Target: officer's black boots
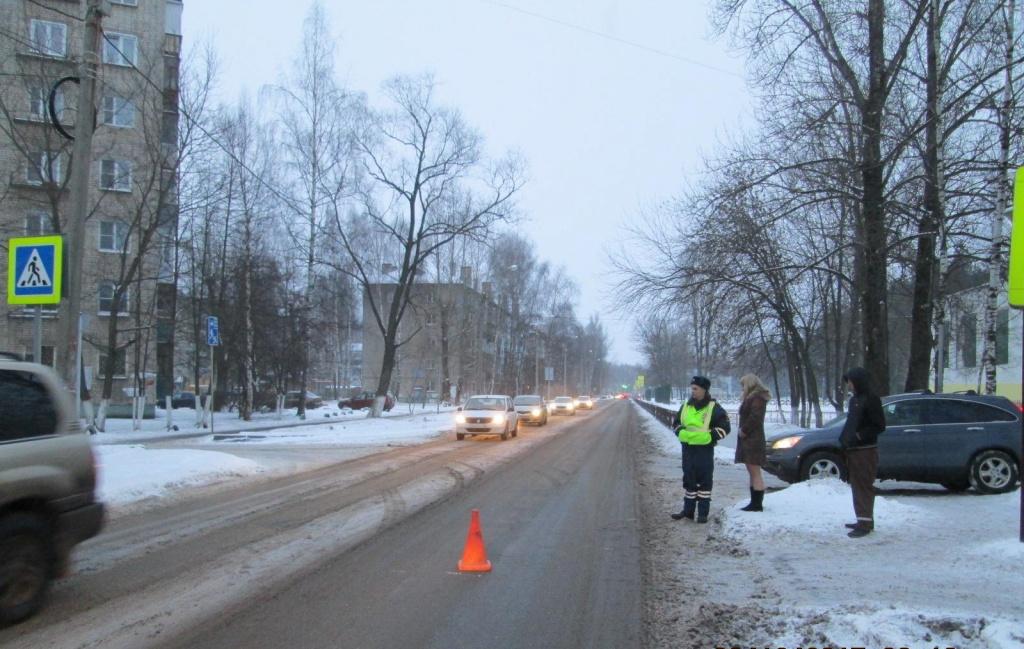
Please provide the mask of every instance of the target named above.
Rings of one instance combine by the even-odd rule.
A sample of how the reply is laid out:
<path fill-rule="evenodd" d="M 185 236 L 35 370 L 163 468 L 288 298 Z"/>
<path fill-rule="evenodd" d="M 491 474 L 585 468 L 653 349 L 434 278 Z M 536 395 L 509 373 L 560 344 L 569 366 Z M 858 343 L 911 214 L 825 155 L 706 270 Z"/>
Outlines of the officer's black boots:
<path fill-rule="evenodd" d="M 740 510 L 745 511 L 750 511 L 759 512 L 763 511 L 763 499 L 765 492 L 764 490 L 756 490 L 750 487 L 751 502 Z"/>
<path fill-rule="evenodd" d="M 693 521 L 696 505 L 696 499 L 687 497 L 684 501 L 683 509 L 678 513 L 671 514 L 671 518 L 675 520 L 688 519 Z"/>
<path fill-rule="evenodd" d="M 710 508 L 710 498 L 697 498 L 697 516 L 696 523 L 708 523 L 708 516 Z"/>

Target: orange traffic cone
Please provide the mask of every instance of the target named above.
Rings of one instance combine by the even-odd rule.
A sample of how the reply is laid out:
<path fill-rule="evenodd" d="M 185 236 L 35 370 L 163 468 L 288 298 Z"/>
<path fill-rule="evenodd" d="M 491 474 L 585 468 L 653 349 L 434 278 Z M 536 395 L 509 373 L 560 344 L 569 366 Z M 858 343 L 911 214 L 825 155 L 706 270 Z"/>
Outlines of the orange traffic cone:
<path fill-rule="evenodd" d="M 487 559 L 479 517 L 479 510 L 473 509 L 471 513 L 471 520 L 462 557 L 458 563 L 458 571 L 463 572 L 491 572 L 491 562 Z"/>

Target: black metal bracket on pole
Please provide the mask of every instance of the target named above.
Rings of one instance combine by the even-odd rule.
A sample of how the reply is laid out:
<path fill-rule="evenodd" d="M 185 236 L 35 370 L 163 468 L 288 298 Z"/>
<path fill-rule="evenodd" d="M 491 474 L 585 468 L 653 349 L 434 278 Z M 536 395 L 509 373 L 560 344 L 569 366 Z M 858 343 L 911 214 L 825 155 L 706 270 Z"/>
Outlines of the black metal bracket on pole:
<path fill-rule="evenodd" d="M 66 76 L 55 82 L 50 91 L 48 99 L 48 111 L 51 123 L 54 127 L 62 136 L 68 140 L 73 141 L 74 137 L 62 125 L 57 115 L 55 103 L 56 98 L 56 94 L 61 85 L 67 82 L 72 82 L 76 84 L 80 84 L 80 78 L 76 76 Z"/>

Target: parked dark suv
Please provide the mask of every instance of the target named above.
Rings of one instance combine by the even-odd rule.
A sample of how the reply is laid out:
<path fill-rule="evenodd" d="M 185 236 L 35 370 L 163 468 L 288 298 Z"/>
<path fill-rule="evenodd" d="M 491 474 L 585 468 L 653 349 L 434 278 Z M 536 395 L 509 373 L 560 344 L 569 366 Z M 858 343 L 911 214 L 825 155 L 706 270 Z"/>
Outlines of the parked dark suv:
<path fill-rule="evenodd" d="M 878 479 L 938 483 L 953 491 L 962 491 L 972 486 L 981 493 L 1004 493 L 1014 489 L 1019 478 L 1022 409 L 1004 397 L 969 394 L 933 394 L 926 392 L 894 395 L 882 399 L 888 428 L 879 438 Z M 767 471 L 789 482 L 828 476 L 846 478 L 846 470 L 839 444 L 839 437 L 846 416 L 840 416 L 819 429 L 807 429 L 776 434 L 767 440 Z"/>

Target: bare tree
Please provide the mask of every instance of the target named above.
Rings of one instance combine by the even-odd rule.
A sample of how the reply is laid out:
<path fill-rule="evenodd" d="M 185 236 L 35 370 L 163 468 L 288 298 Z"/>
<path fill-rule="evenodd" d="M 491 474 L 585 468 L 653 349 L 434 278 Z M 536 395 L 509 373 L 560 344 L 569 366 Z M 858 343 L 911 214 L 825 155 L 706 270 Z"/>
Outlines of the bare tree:
<path fill-rule="evenodd" d="M 311 351 L 311 322 L 323 236 L 333 213 L 351 191 L 351 167 L 353 159 L 352 120 L 359 107 L 359 98 L 351 96 L 336 83 L 334 66 L 335 50 L 324 7 L 318 2 L 313 4 L 305 20 L 301 51 L 285 84 L 276 90 L 283 100 L 282 122 L 284 129 L 283 142 L 295 188 L 294 195 L 288 203 L 297 220 L 288 222 L 288 230 L 299 254 L 305 277 L 298 313 L 301 328 L 300 371 L 298 379 L 300 393 L 304 394 L 307 388 Z M 299 398 L 298 415 L 305 415 L 305 399 Z"/>
<path fill-rule="evenodd" d="M 397 348 L 418 332 L 409 332 L 399 341 L 399 326 L 410 302 L 411 290 L 427 261 L 441 247 L 457 238 L 481 236 L 497 223 L 511 218 L 511 201 L 521 182 L 520 162 L 511 156 L 491 166 L 483 165 L 480 136 L 468 126 L 457 112 L 437 106 L 433 97 L 435 86 L 432 77 L 399 77 L 387 83 L 385 90 L 395 109 L 370 115 L 356 142 L 366 180 L 362 193 L 363 210 L 347 222 L 337 210 L 334 232 L 350 263 L 337 266 L 340 271 L 350 273 L 364 290 L 373 323 L 383 335 L 384 351 L 373 416 L 379 416 L 390 384 Z M 395 282 L 385 297 L 367 289 L 379 281 L 384 258 L 367 251 L 387 255 L 386 260 L 395 270 Z"/>

